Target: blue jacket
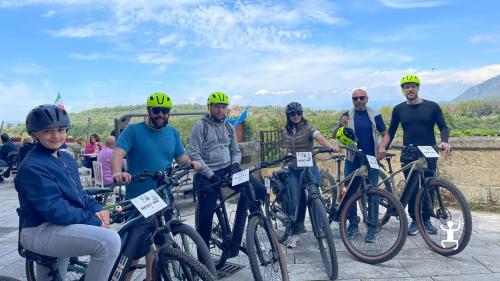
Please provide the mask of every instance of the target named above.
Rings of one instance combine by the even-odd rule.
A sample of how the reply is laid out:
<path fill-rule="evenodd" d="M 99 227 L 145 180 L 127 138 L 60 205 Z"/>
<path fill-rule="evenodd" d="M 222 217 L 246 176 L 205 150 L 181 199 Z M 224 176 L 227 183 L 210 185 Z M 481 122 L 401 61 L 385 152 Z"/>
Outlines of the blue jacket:
<path fill-rule="evenodd" d="M 84 192 L 80 181 L 78 169 L 75 160 L 68 154 L 64 152 L 58 151 L 59 158 L 52 156 L 50 152 L 38 143 L 26 156 L 19 168 L 15 181 L 15 187 L 18 192 L 19 201 L 23 218 L 23 228 L 38 226 L 45 222 L 60 225 L 78 224 L 101 225 L 101 220 L 95 217 L 95 213 L 103 209 L 98 202 Z"/>

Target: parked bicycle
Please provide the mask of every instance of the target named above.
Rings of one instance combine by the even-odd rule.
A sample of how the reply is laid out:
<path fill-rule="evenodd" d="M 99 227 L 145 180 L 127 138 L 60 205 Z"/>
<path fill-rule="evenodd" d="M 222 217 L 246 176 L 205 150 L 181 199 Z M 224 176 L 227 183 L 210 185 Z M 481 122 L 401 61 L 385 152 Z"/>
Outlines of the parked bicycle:
<path fill-rule="evenodd" d="M 411 195 L 416 187 L 417 191 L 415 209 L 415 218 L 420 233 L 425 242 L 436 252 L 442 255 L 447 256 L 455 255 L 461 252 L 467 245 L 470 239 L 472 232 L 472 221 L 470 209 L 465 198 L 458 188 L 452 183 L 444 179 L 434 176 L 425 178 L 424 172 L 429 171 L 427 164 L 427 158 L 418 147 L 409 146 L 404 148 L 410 152 L 419 155 L 418 159 L 393 172 L 390 163 L 391 156 L 388 157 L 389 167 L 389 176 L 378 184 L 388 191 L 394 194 L 394 177 L 398 174 L 408 170 L 407 179 L 403 186 L 400 201 L 404 208 L 408 205 Z M 436 229 L 436 233 L 431 233 L 426 230 L 424 223 L 427 218 Z M 394 214 L 393 211 L 389 211 L 381 221 L 383 224 L 387 223 Z M 437 152 L 440 150 L 434 145 L 432 148 Z"/>
<path fill-rule="evenodd" d="M 226 197 L 222 194 L 222 188 L 218 188 L 218 204 L 213 211 L 216 215 L 213 221 L 212 230 L 210 240 L 210 250 L 217 268 L 221 268 L 225 263 L 227 259 L 238 256 L 240 250 L 247 254 L 250 264 L 254 279 L 259 281 L 278 280 L 288 280 L 288 273 L 286 265 L 285 258 L 268 219 L 264 216 L 263 204 L 260 200 L 256 199 L 254 187 L 248 180 L 248 189 L 244 188 L 239 188 Z M 240 222 L 231 228 L 230 222 L 226 207 L 226 202 L 236 197 L 239 194 L 235 222 Z M 234 231 L 237 229 L 244 230 L 246 218 L 238 216 L 248 216 L 248 222 L 246 228 L 246 247 L 241 246 L 243 235 L 243 231 Z M 220 186 L 225 187 L 231 187 L 231 179 L 226 179 L 221 183 L 212 184 L 212 187 Z M 270 165 L 266 163 L 262 164 L 248 172 L 251 174 Z M 248 215 L 247 210 L 254 210 Z"/>
<path fill-rule="evenodd" d="M 368 176 L 368 170 L 371 166 L 366 155 L 359 150 L 348 147 L 344 147 L 361 160 L 361 167 L 341 179 L 341 162 L 345 159 L 344 155 L 336 154 L 329 157 L 337 162 L 337 179 L 324 171 L 322 176 L 327 175 L 330 188 L 322 189 L 322 195 L 326 204 L 330 221 L 339 222 L 341 239 L 349 252 L 362 262 L 373 264 L 381 263 L 390 260 L 400 252 L 406 240 L 408 223 L 405 211 L 398 200 L 392 193 L 373 187 Z M 347 231 L 347 220 L 358 221 L 359 232 L 353 238 L 349 238 Z M 387 210 L 391 210 L 390 215 L 395 217 L 395 222 L 385 226 L 379 221 L 387 214 Z M 377 236 L 376 241 L 364 239 L 370 230 Z M 351 209 L 356 210 L 353 218 Z"/>
<path fill-rule="evenodd" d="M 127 222 L 117 231 L 122 240 L 122 248 L 119 256 L 113 267 L 109 280 L 116 281 L 124 281 L 127 273 L 136 270 L 138 267 L 131 264 L 135 257 L 137 246 L 144 242 L 144 233 L 148 234 L 146 243 L 152 244 L 161 240 L 161 246 L 155 258 L 153 269 L 153 280 L 216 280 L 214 266 L 208 249 L 201 238 L 193 228 L 170 216 L 176 209 L 166 195 L 167 207 L 157 213 L 146 218 L 137 210 L 129 200 L 120 203 L 111 214 L 111 220 L 115 223 Z M 26 258 L 26 274 L 29 281 L 36 280 L 35 271 L 35 263 L 45 267 L 49 268 L 49 277 L 54 281 L 64 280 L 68 276 L 70 280 L 83 280 L 87 264 L 86 262 L 75 257 L 70 259 L 67 272 L 58 272 L 58 259 L 36 254 L 20 247 L 20 254 Z M 182 177 L 188 170 L 184 169 L 173 175 L 169 172 L 146 172 L 133 176 L 134 180 L 139 180 L 147 178 L 153 178 L 165 183 L 154 189 L 157 194 L 165 194 L 166 189 L 178 183 L 178 179 Z M 186 253 L 187 239 L 195 241 L 197 253 L 200 261 L 198 261 L 192 256 Z M 152 239 L 158 235 L 162 239 Z M 174 236 L 180 236 L 180 239 L 175 239 Z M 188 228 L 192 230 L 186 232 Z"/>
<path fill-rule="evenodd" d="M 319 184 L 314 181 L 311 169 L 307 166 L 303 168 L 300 175 L 299 184 L 305 196 L 313 233 L 317 241 L 324 267 L 329 278 L 332 280 L 338 279 L 338 264 L 335 247 L 333 234 L 330 227 L 326 208 L 322 201 Z M 285 168 L 274 173 L 270 179 L 268 186 L 270 195 L 266 201 L 266 215 L 271 221 L 279 241 L 283 244 L 292 232 L 292 227 L 298 216 L 299 208 L 290 205 L 291 195 L 287 185 L 287 177 L 288 173 Z M 289 155 L 268 163 L 269 167 L 281 163 L 285 164 L 297 160 L 296 156 Z M 331 153 L 330 149 L 322 148 L 311 153 L 311 161 L 318 153 Z"/>

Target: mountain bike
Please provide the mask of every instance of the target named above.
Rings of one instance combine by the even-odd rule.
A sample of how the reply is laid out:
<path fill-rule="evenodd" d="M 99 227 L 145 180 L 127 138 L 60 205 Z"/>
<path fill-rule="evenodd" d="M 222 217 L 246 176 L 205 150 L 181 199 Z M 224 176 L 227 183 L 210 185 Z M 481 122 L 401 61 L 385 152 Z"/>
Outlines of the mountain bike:
<path fill-rule="evenodd" d="M 152 237 L 160 235 L 163 241 L 158 252 L 155 257 L 153 268 L 153 280 L 216 280 L 214 268 L 208 249 L 198 234 L 198 239 L 202 244 L 198 245 L 197 251 L 202 262 L 209 262 L 209 268 L 185 252 L 185 244 L 176 242 L 173 235 L 175 228 L 179 234 L 188 226 L 177 219 L 168 219 L 165 213 L 172 212 L 173 204 L 167 199 L 167 207 L 159 212 L 146 218 L 134 207 L 129 199 L 120 203 L 111 214 L 112 223 L 121 223 L 128 220 L 118 231 L 122 241 L 122 248 L 109 277 L 113 281 L 124 281 L 126 273 L 136 270 L 138 266 L 133 266 L 132 262 L 135 257 L 137 245 L 144 242 L 144 233 L 148 234 L 147 238 L 150 244 L 159 242 Z M 58 259 L 37 254 L 24 249 L 20 246 L 20 254 L 26 258 L 26 268 L 27 280 L 31 281 L 36 280 L 35 271 L 35 263 L 48 268 L 51 281 L 62 281 L 61 276 L 67 276 L 71 280 L 83 280 L 86 268 L 87 262 L 76 257 L 70 258 L 67 272 L 60 273 L 57 265 Z M 164 190 L 179 179 L 184 172 L 177 175 L 170 176 L 170 172 L 159 172 L 151 173 L 146 172 L 133 176 L 134 180 L 139 180 L 149 177 L 162 178 L 164 182 L 169 183 L 160 186 L 155 189 L 156 194 L 163 194 Z M 19 212 L 21 221 L 23 212 Z"/>
<path fill-rule="evenodd" d="M 395 176 L 400 173 L 408 171 L 407 179 L 404 183 L 399 200 L 404 208 L 408 205 L 411 195 L 417 189 L 415 209 L 415 219 L 422 237 L 426 243 L 436 252 L 442 255 L 447 256 L 455 255 L 461 252 L 467 245 L 470 239 L 472 231 L 472 221 L 470 209 L 465 198 L 458 188 L 452 183 L 444 179 L 435 176 L 429 177 L 425 177 L 424 172 L 429 171 L 427 160 L 429 157 L 425 156 L 419 147 L 407 146 L 408 153 L 414 153 L 418 159 L 404 166 L 399 170 L 393 172 L 391 164 L 389 167 L 389 176 L 381 181 L 378 186 L 381 186 L 389 192 L 394 193 L 393 185 Z M 424 223 L 427 218 L 438 231 L 434 235 L 426 231 Z M 393 215 L 393 211 L 389 210 L 380 223 L 386 224 Z M 436 153 L 440 150 L 435 146 L 431 146 Z M 459 237 L 457 240 L 453 237 Z"/>
<path fill-rule="evenodd" d="M 322 200 L 319 184 L 314 181 L 310 166 L 302 167 L 299 181 L 300 191 L 305 197 L 313 232 L 319 249 L 324 267 L 329 278 L 332 280 L 338 279 L 338 264 L 335 247 L 333 234 L 331 230 L 326 208 Z M 278 171 L 269 179 L 268 190 L 269 195 L 265 207 L 267 217 L 271 220 L 273 226 L 278 240 L 282 243 L 286 241 L 288 237 L 292 232 L 293 226 L 298 217 L 299 209 L 291 205 L 291 195 L 287 183 L 287 170 L 283 169 Z M 298 160 L 296 156 L 288 155 L 268 163 L 269 167 L 280 163 L 285 164 Z M 322 148 L 311 153 L 311 161 L 318 153 L 329 153 L 330 149 Z"/>
<path fill-rule="evenodd" d="M 260 200 L 256 199 L 255 191 L 253 186 L 250 181 L 243 184 L 247 186 L 240 185 L 234 192 L 225 197 L 222 192 L 222 188 L 216 187 L 231 187 L 231 179 L 225 179 L 219 183 L 212 184 L 210 188 L 216 188 L 218 191 L 218 204 L 212 212 L 216 215 L 213 221 L 209 247 L 213 257 L 216 268 L 221 268 L 229 258 L 237 256 L 240 250 L 247 254 L 254 279 L 259 281 L 276 280 L 288 280 L 288 273 L 286 265 L 285 258 L 268 219 L 264 216 L 263 204 Z M 235 225 L 231 228 L 229 218 L 225 203 L 235 197 L 239 195 L 235 220 Z M 246 228 L 246 247 L 242 247 L 243 231 L 247 215 L 248 221 Z M 248 172 L 252 174 L 257 171 L 268 166 L 265 162 Z M 254 210 L 248 215 L 248 209 Z"/>
<path fill-rule="evenodd" d="M 357 149 L 345 147 L 348 151 L 361 160 L 361 167 L 341 179 L 341 163 L 344 159 L 345 155 L 335 154 L 329 157 L 337 162 L 337 179 L 328 174 L 331 187 L 322 189 L 322 195 L 328 211 L 330 221 L 337 221 L 340 226 L 340 235 L 344 244 L 349 252 L 355 256 L 360 261 L 371 264 L 377 264 L 390 260 L 400 252 L 406 240 L 408 224 L 405 211 L 398 200 L 393 194 L 381 189 L 373 187 L 368 176 L 368 171 L 371 167 L 367 155 Z M 347 223 L 348 219 L 352 223 L 357 220 L 359 232 L 351 238 L 347 235 Z M 388 225 L 383 225 L 380 220 L 387 214 L 387 210 L 391 210 L 390 215 L 395 217 L 395 223 Z M 365 237 L 370 230 L 379 237 L 375 240 L 366 240 Z M 351 208 L 356 209 L 355 216 L 349 214 Z"/>

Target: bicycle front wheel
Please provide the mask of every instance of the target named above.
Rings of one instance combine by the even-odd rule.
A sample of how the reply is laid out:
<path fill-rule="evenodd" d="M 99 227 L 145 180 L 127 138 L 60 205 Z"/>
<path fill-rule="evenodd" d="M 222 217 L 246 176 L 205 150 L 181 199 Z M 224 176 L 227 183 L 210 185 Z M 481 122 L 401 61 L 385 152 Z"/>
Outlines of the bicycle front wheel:
<path fill-rule="evenodd" d="M 205 265 L 212 273 L 212 274 L 216 275 L 216 269 L 209 250 L 207 246 L 202 238 L 196 230 L 190 226 L 182 223 L 171 225 L 171 229 L 174 240 L 179 247 L 181 249 L 188 254 L 193 257 L 197 259 Z"/>
<path fill-rule="evenodd" d="M 461 252 L 467 245 L 470 239 L 472 231 L 472 221 L 470 209 L 463 195 L 455 185 L 448 181 L 442 179 L 434 178 L 429 180 L 425 186 L 417 192 L 415 211 L 416 218 L 422 238 L 434 251 L 442 255 L 447 256 L 455 255 Z"/>
<path fill-rule="evenodd" d="M 228 228 L 226 225 L 221 209 L 217 209 L 214 217 L 212 223 L 212 228 L 209 246 L 209 250 L 216 268 L 219 269 L 224 265 L 227 259 L 225 252 L 225 245 L 223 235 Z"/>
<path fill-rule="evenodd" d="M 348 250 L 352 254 L 360 261 L 371 264 L 376 264 L 384 262 L 391 259 L 398 254 L 404 245 L 407 237 L 407 219 L 406 214 L 399 201 L 391 194 L 384 190 L 376 188 L 371 188 L 367 191 L 359 191 L 355 193 L 348 199 L 341 212 L 340 219 L 340 233 L 344 244 Z M 356 221 L 359 216 L 358 230 L 353 237 L 348 237 L 347 230 L 347 224 L 348 220 L 353 221 L 353 217 Z M 396 218 L 389 223 L 384 224 L 382 220 L 388 216 Z M 355 211 L 355 217 L 352 216 Z"/>
<path fill-rule="evenodd" d="M 156 281 L 164 280 L 169 281 L 173 280 L 188 281 L 213 281 L 217 279 L 205 266 L 181 250 L 164 246 L 160 250 L 158 254 L 158 261 L 154 263 L 153 274 L 153 279 Z"/>
<path fill-rule="evenodd" d="M 325 206 L 319 198 L 314 198 L 311 202 L 309 206 L 309 214 L 314 234 L 317 240 L 318 245 L 324 266 L 328 276 L 332 280 L 336 280 L 338 277 L 338 264 L 336 252 L 333 235 L 330 225 Z"/>
<path fill-rule="evenodd" d="M 249 220 L 247 227 L 246 238 L 248 255 L 254 279 L 258 281 L 271 280 L 288 280 L 288 274 L 284 255 L 268 221 L 263 217 L 256 215 Z"/>

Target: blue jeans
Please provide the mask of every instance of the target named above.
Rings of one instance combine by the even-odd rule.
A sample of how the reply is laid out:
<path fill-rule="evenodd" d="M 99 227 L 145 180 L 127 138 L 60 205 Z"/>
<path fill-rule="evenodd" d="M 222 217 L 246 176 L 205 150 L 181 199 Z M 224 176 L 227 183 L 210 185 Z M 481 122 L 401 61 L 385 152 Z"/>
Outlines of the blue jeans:
<path fill-rule="evenodd" d="M 347 160 L 345 161 L 344 174 L 346 176 L 353 172 L 361 166 L 361 162 L 359 158 L 355 158 L 353 162 Z M 379 170 L 370 168 L 368 170 L 368 177 L 370 182 L 373 187 L 377 186 L 379 178 Z M 356 203 L 350 207 L 348 214 L 348 219 L 350 223 L 357 221 L 357 210 Z M 345 200 L 348 200 L 354 193 L 358 191 L 356 188 L 350 188 L 345 195 Z M 371 208 L 369 210 L 369 219 L 378 213 L 378 208 L 375 209 Z M 374 202 L 374 198 L 369 198 L 369 205 L 374 207 L 378 207 L 378 202 Z M 355 187 L 359 186 L 359 182 L 360 178 L 357 177 L 353 182 L 351 186 Z"/>
<path fill-rule="evenodd" d="M 303 169 L 291 168 L 289 166 L 288 171 L 289 171 L 288 178 L 288 190 L 290 193 L 290 204 L 292 208 L 290 210 L 290 215 L 295 214 L 295 210 L 294 206 L 296 206 L 298 209 L 297 217 L 292 227 L 292 235 L 298 233 L 301 229 L 304 224 L 305 217 L 306 205 L 305 196 L 303 190 L 299 185 L 300 175 Z M 319 170 L 315 164 L 314 166 L 309 168 L 313 176 L 313 180 L 318 184 L 321 182 L 321 178 Z"/>

